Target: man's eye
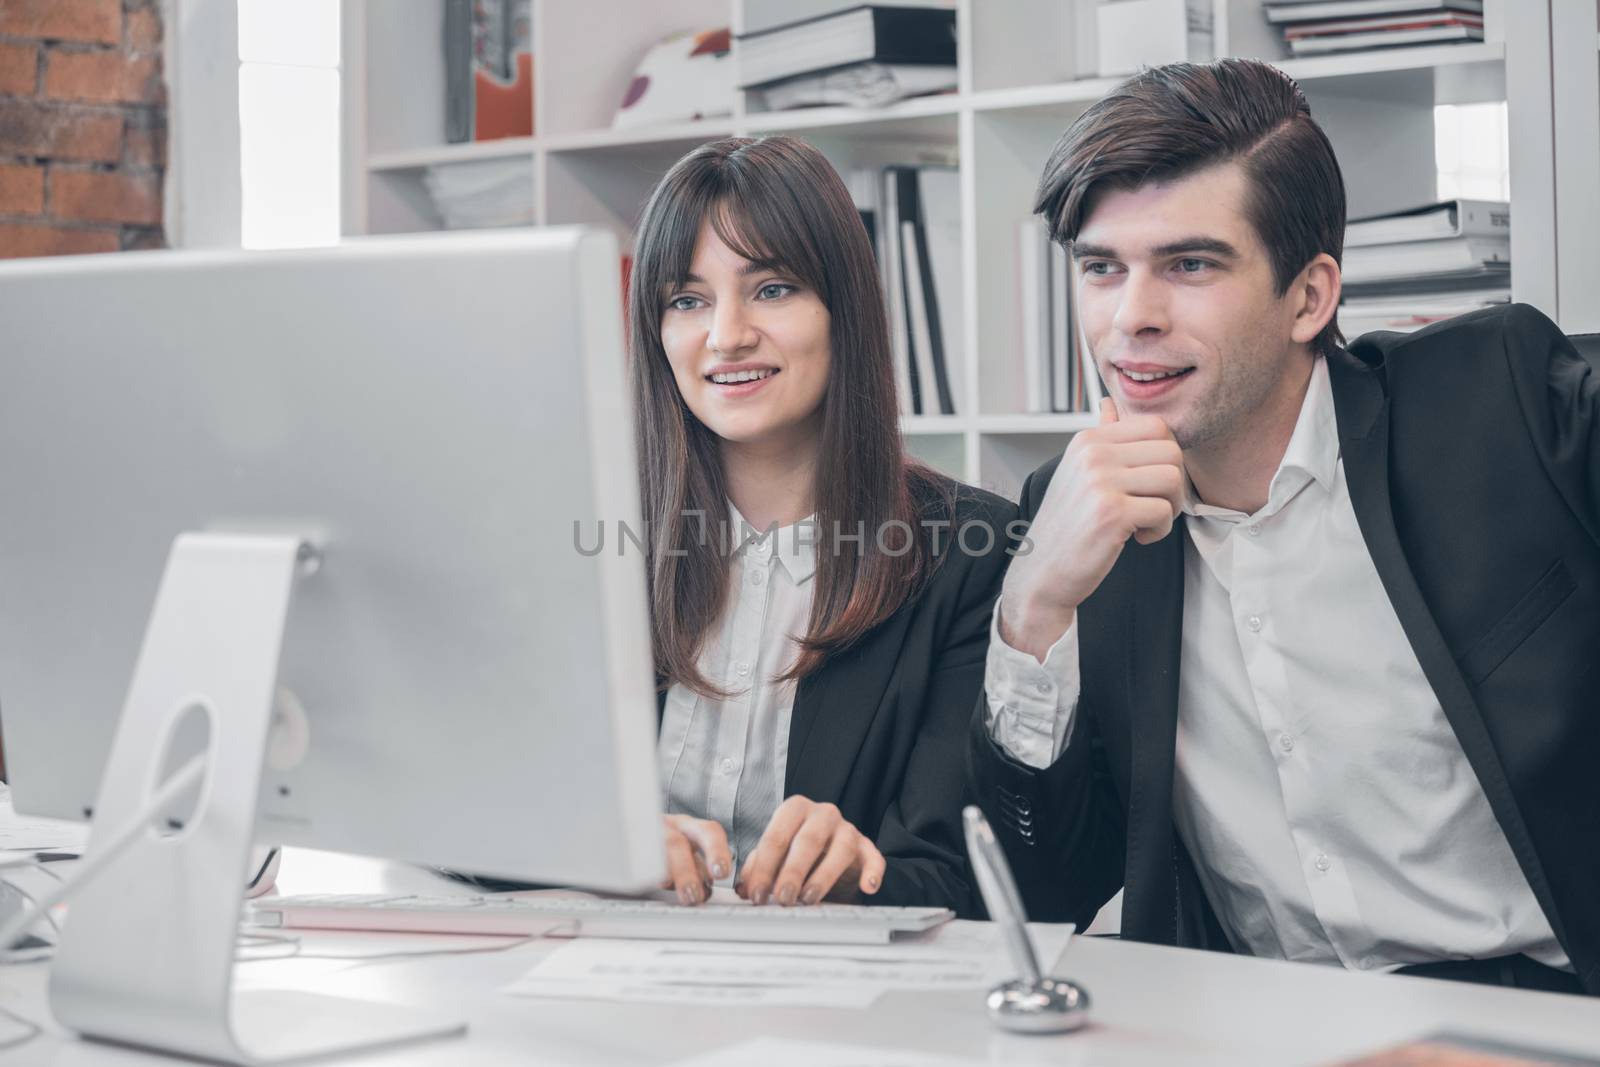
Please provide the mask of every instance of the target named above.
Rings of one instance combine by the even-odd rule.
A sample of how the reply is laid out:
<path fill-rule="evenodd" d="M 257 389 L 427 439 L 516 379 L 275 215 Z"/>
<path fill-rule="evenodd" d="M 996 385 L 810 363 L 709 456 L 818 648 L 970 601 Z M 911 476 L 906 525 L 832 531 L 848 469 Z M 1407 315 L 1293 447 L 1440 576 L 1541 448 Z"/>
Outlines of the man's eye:
<path fill-rule="evenodd" d="M 1208 268 L 1212 265 L 1207 261 L 1201 259 L 1189 258 L 1179 260 L 1178 264 L 1180 271 L 1186 273 L 1198 273 Z"/>
<path fill-rule="evenodd" d="M 1103 262 L 1090 262 L 1082 265 L 1082 269 L 1085 274 L 1100 276 L 1109 273 L 1110 265 Z"/>

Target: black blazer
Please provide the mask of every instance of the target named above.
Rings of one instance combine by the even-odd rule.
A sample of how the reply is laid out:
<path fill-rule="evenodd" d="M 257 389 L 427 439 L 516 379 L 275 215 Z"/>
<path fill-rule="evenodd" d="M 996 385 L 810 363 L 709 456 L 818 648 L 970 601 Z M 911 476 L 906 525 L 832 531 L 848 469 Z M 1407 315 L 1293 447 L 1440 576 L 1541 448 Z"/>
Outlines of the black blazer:
<path fill-rule="evenodd" d="M 1600 383 L 1553 323 L 1528 306 L 1480 311 L 1409 335 L 1371 333 L 1328 359 L 1343 465 L 1358 524 L 1395 612 L 1542 909 L 1588 993 L 1600 993 Z M 1061 759 L 1041 773 L 1008 758 L 983 730 L 982 704 L 972 726 L 971 785 L 995 819 L 1034 918 L 1085 922 L 1122 887 L 1124 938 L 1221 950 L 1229 948 L 1173 823 L 1172 796 L 1183 590 L 1182 524 L 1158 544 L 1127 547 L 1103 584 L 1079 609 L 1081 696 L 1071 739 Z M 1058 459 L 1040 468 L 1023 488 L 1022 516 L 1035 515 Z"/>
<path fill-rule="evenodd" d="M 940 533 L 941 562 L 921 590 L 874 630 L 799 682 L 792 711 L 784 793 L 836 804 L 844 817 L 873 840 L 887 861 L 883 885 L 869 901 L 877 905 L 948 906 L 963 915 L 975 914 L 976 899 L 967 868 L 961 818 L 968 723 L 974 699 L 981 693 L 992 609 L 1008 557 L 1008 527 L 1016 518 L 1016 506 L 994 495 L 953 481 L 954 525 Z M 970 523 L 987 524 L 993 537 L 974 529 L 965 537 L 970 553 L 954 544 L 954 531 Z"/>

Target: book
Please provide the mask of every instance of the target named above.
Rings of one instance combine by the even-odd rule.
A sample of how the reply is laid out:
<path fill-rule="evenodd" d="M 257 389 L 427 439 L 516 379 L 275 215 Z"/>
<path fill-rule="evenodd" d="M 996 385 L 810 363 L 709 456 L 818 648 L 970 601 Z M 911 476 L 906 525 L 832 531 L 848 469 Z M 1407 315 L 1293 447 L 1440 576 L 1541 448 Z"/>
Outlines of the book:
<path fill-rule="evenodd" d="M 1478 237 L 1508 236 L 1510 232 L 1509 204 L 1505 201 L 1457 199 L 1423 205 L 1413 208 L 1350 220 L 1347 224 L 1344 242 L 1345 249 L 1375 245 L 1461 236 Z"/>
<path fill-rule="evenodd" d="M 942 414 L 958 414 L 954 399 L 957 391 L 952 384 L 962 363 L 959 357 L 964 350 L 964 309 L 961 260 L 962 236 L 959 171 L 952 167 L 925 165 L 917 169 L 921 231 L 924 250 L 924 283 L 928 293 L 927 302 L 939 339 L 934 355 L 936 382 Z"/>
<path fill-rule="evenodd" d="M 1453 292 L 1404 294 L 1347 299 L 1341 303 L 1338 313 L 1338 322 L 1346 337 L 1353 338 L 1365 333 L 1380 330 L 1407 332 L 1478 309 L 1511 302 L 1511 292 L 1508 288 L 1466 290 Z"/>
<path fill-rule="evenodd" d="M 905 293 L 912 373 L 918 414 L 954 414 L 954 399 L 950 384 L 940 303 L 928 241 L 926 211 L 923 203 L 919 167 L 887 167 L 895 183 L 901 237 L 900 260 L 901 285 Z M 958 294 L 951 294 L 950 300 L 958 299 Z"/>
<path fill-rule="evenodd" d="M 1341 269 L 1345 277 L 1356 282 L 1399 276 L 1419 276 L 1473 269 L 1487 263 L 1510 263 L 1510 237 L 1468 237 L 1464 236 L 1358 247 L 1345 250 Z"/>
<path fill-rule="evenodd" d="M 446 0 L 444 31 L 446 82 L 446 139 L 451 143 L 531 135 L 533 131 L 533 90 L 531 26 L 531 0 Z"/>
<path fill-rule="evenodd" d="M 1422 12 L 1431 13 L 1458 12 L 1481 15 L 1483 11 L 1483 0 L 1316 0 L 1312 2 L 1288 2 L 1277 0 L 1265 5 L 1264 9 L 1269 22 L 1282 23 Z"/>
<path fill-rule="evenodd" d="M 906 98 L 951 90 L 957 86 L 957 68 L 953 66 L 912 66 L 868 61 L 823 72 L 800 75 L 772 83 L 754 91 L 762 108 L 773 111 L 812 106 L 843 105 L 858 107 L 881 107 Z"/>
<path fill-rule="evenodd" d="M 1365 280 L 1344 280 L 1343 294 L 1350 299 L 1411 293 L 1435 293 L 1510 286 L 1510 268 L 1509 262 L 1493 261 L 1462 270 L 1422 275 L 1397 275 Z"/>
<path fill-rule="evenodd" d="M 1050 245 L 1049 290 L 1051 311 L 1049 341 L 1049 357 L 1051 394 L 1051 410 L 1055 412 L 1070 412 L 1074 410 L 1075 382 L 1070 302 L 1067 298 L 1070 285 L 1069 261 L 1064 246 L 1053 241 Z"/>
<path fill-rule="evenodd" d="M 935 347 L 938 343 L 935 309 L 930 309 L 927 304 L 928 292 L 915 222 L 904 218 L 901 223 L 902 233 L 903 273 L 902 283 L 905 287 L 912 352 L 914 357 L 913 376 L 921 384 L 917 414 L 943 413 L 943 397 L 939 394 L 935 364 Z M 931 389 L 927 383 L 935 383 Z"/>
<path fill-rule="evenodd" d="M 1482 16 L 1466 14 L 1444 13 L 1413 13 L 1372 18 L 1352 18 L 1291 24 L 1284 31 L 1284 38 L 1291 41 L 1307 37 L 1342 34 L 1423 29 L 1446 25 L 1464 25 L 1483 28 Z"/>
<path fill-rule="evenodd" d="M 879 173 L 882 192 L 880 212 L 880 267 L 889 324 L 891 354 L 894 361 L 902 414 L 917 414 L 921 412 L 921 391 L 911 350 L 906 293 L 901 281 L 901 229 L 897 179 L 888 169 Z"/>
<path fill-rule="evenodd" d="M 1022 410 L 1032 413 L 1049 411 L 1049 367 L 1047 355 L 1050 317 L 1049 262 L 1051 243 L 1046 225 L 1039 216 L 1031 216 L 1019 224 L 1018 233 L 1022 368 Z"/>
<path fill-rule="evenodd" d="M 1388 30 L 1374 33 L 1315 36 L 1288 41 L 1292 54 L 1296 56 L 1367 50 L 1376 48 L 1409 46 L 1466 41 L 1483 41 L 1484 33 L 1481 23 L 1475 26 L 1459 23 L 1409 30 Z"/>
<path fill-rule="evenodd" d="M 884 6 L 865 4 L 741 35 L 737 39 L 741 88 L 753 88 L 793 76 L 824 71 L 868 61 L 897 65 L 956 66 L 955 10 L 947 8 Z"/>

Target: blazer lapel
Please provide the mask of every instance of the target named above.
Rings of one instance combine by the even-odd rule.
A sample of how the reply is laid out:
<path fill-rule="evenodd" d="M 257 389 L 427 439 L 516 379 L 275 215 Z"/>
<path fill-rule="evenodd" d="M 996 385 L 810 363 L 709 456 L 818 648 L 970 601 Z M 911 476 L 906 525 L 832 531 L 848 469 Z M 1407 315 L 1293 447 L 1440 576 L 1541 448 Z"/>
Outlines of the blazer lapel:
<path fill-rule="evenodd" d="M 1342 350 L 1328 358 L 1343 462 L 1352 506 L 1372 560 L 1415 655 L 1546 915 L 1560 928 L 1547 883 L 1482 714 L 1416 582 L 1394 524 L 1389 477 L 1389 397 L 1380 367 L 1368 366 Z"/>
<path fill-rule="evenodd" d="M 854 647 L 827 658 L 822 667 L 799 683 L 791 714 L 790 741 L 785 778 L 785 796 L 799 794 L 816 800 L 838 801 L 863 741 L 881 705 L 904 644 L 912 612 L 901 609 Z"/>
<path fill-rule="evenodd" d="M 1132 566 L 1129 624 L 1124 653 L 1124 671 L 1132 763 L 1127 824 L 1126 882 L 1124 912 L 1129 919 L 1131 937 L 1174 945 L 1178 936 L 1172 792 L 1178 712 L 1178 681 L 1181 657 L 1185 523 L 1180 515 L 1168 537 L 1150 546 L 1129 545 L 1123 552 Z"/>

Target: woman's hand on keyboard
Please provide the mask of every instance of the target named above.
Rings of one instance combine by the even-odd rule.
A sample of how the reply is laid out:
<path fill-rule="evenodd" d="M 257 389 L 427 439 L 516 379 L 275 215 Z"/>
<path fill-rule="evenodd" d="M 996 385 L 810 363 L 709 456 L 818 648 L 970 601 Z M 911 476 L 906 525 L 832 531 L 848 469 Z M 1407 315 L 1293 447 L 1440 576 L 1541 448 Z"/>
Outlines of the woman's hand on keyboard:
<path fill-rule="evenodd" d="M 885 860 L 872 841 L 842 817 L 837 806 L 796 795 L 786 799 L 775 812 L 754 852 L 743 866 L 736 890 L 741 897 L 760 905 L 773 901 L 782 905 L 815 904 L 825 899 L 847 901 L 878 892 L 885 869 Z"/>
<path fill-rule="evenodd" d="M 725 831 L 718 822 L 678 814 L 663 816 L 668 870 L 668 877 L 662 884 L 662 888 L 675 890 L 680 901 L 686 905 L 698 905 L 710 898 L 713 881 L 727 877 L 732 868 L 731 854 Z"/>

